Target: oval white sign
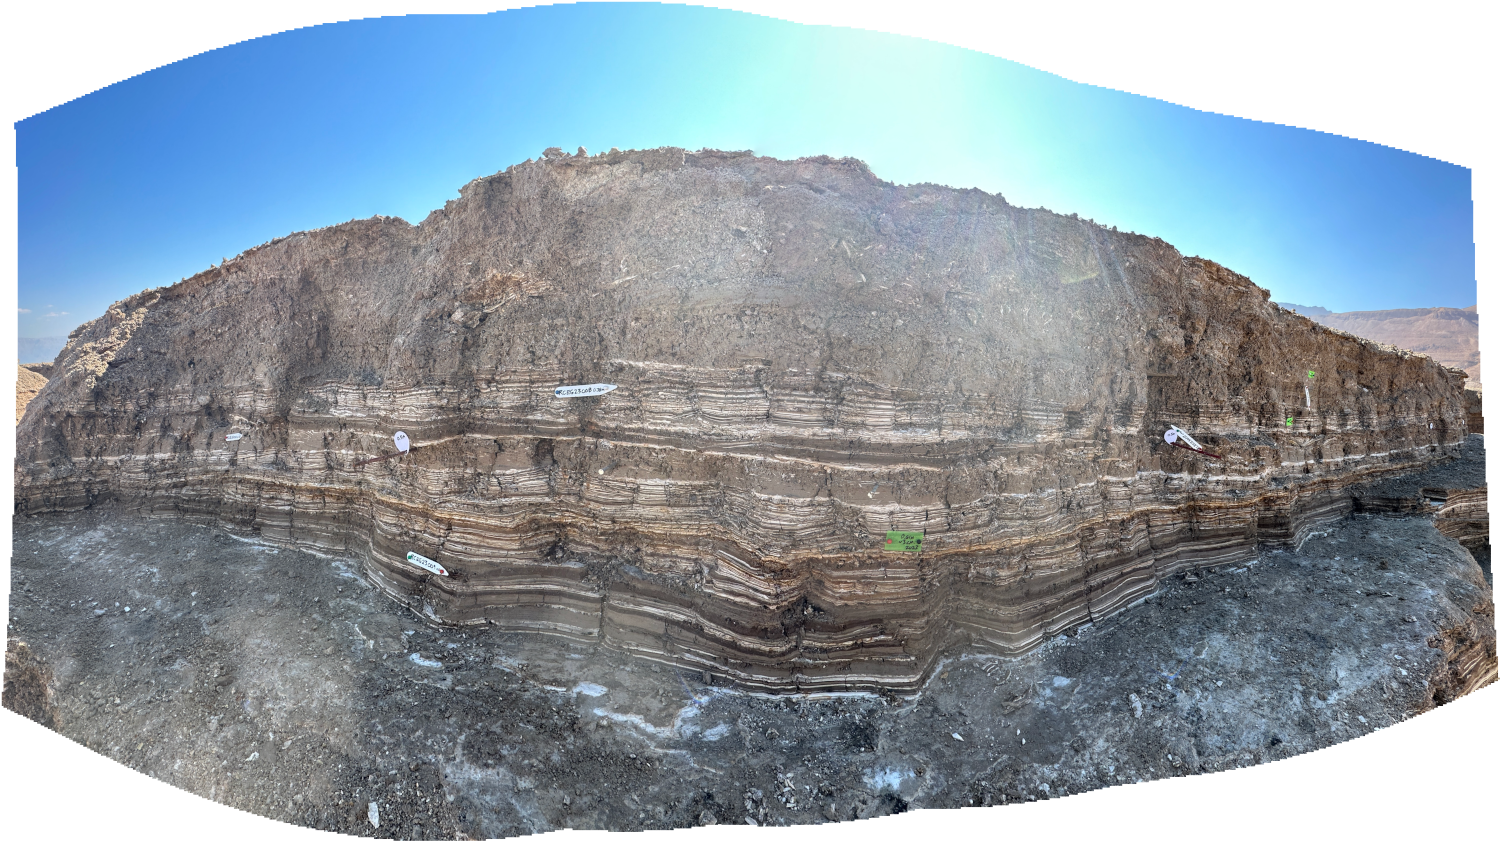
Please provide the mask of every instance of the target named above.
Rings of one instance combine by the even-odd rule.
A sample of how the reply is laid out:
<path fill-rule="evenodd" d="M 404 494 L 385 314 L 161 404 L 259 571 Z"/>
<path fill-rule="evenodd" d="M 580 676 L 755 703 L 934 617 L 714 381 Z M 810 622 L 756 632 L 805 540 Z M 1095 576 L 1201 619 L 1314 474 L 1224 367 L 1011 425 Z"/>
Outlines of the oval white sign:
<path fill-rule="evenodd" d="M 404 431 L 399 431 L 395 433 L 393 438 L 395 445 L 400 452 L 405 453 L 409 451 L 410 445 L 409 439 L 407 435 Z"/>
<path fill-rule="evenodd" d="M 439 575 L 444 576 L 450 576 L 445 568 L 438 563 L 424 556 L 409 551 L 406 556 L 407 561 L 417 566 Z"/>
<path fill-rule="evenodd" d="M 558 387 L 554 390 L 555 397 L 580 397 L 604 394 L 617 388 L 617 385 L 609 384 L 589 384 Z"/>
<path fill-rule="evenodd" d="M 225 442 L 232 442 L 237 441 L 243 438 L 243 433 L 230 433 L 225 436 Z"/>

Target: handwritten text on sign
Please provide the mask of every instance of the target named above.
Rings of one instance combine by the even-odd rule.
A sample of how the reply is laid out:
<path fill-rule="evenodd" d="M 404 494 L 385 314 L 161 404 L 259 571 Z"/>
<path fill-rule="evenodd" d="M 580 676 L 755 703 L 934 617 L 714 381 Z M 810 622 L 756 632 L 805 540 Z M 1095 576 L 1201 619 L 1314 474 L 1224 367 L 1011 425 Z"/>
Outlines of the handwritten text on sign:
<path fill-rule="evenodd" d="M 886 541 L 884 548 L 889 551 L 920 551 L 925 536 L 920 532 L 898 531 L 887 531 L 886 536 Z"/>
<path fill-rule="evenodd" d="M 412 552 L 408 552 L 406 556 L 407 561 L 417 566 L 442 576 L 448 576 L 449 574 L 443 566 L 428 558 Z"/>
<path fill-rule="evenodd" d="M 590 384 L 559 387 L 554 390 L 555 397 L 578 397 L 598 395 L 614 390 L 618 386 L 611 384 Z"/>

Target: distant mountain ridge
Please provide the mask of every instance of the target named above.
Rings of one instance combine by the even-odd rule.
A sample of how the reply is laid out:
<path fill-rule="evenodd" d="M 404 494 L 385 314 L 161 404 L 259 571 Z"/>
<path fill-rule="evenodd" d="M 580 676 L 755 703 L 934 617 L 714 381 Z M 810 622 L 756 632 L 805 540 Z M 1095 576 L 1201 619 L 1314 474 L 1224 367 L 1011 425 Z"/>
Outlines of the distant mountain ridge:
<path fill-rule="evenodd" d="M 1335 313 L 1321 307 L 1279 302 L 1280 306 L 1308 317 L 1322 324 L 1368 339 L 1397 346 L 1415 352 L 1425 354 L 1444 365 L 1461 369 L 1468 373 L 1471 387 L 1480 387 L 1480 373 L 1477 304 L 1466 308 L 1435 307 Z"/>
<path fill-rule="evenodd" d="M 18 362 L 23 363 L 42 362 L 51 363 L 67 343 L 67 336 L 60 337 L 30 338 L 18 338 Z"/>
<path fill-rule="evenodd" d="M 1304 305 L 1282 302 L 1277 302 L 1278 305 L 1285 308 L 1309 317 L 1332 315 L 1332 311 L 1322 307 Z"/>

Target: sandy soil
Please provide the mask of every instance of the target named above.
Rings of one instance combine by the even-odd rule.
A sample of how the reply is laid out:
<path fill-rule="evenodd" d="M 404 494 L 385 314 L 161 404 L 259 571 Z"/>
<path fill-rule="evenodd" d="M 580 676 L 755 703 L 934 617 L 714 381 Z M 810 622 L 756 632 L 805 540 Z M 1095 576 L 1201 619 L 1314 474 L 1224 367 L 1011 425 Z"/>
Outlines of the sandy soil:
<path fill-rule="evenodd" d="M 1046 799 L 1121 783 L 1264 763 L 1358 737 L 1429 709 L 1451 689 L 1450 644 L 1459 628 L 1494 643 L 1492 596 L 1474 559 L 1423 516 L 1354 515 L 1297 548 L 1265 549 L 1253 565 L 1181 576 L 1129 611 L 1016 659 L 955 653 L 913 697 L 762 698 L 704 684 L 698 677 L 611 652 L 537 636 L 432 628 L 367 585 L 357 560 L 319 557 L 231 535 L 216 525 L 97 509 L 70 515 L 16 519 L 7 695 L 75 741 L 161 780 L 238 808 L 296 824 L 382 838 L 487 838 L 566 827 L 628 830 L 698 825 L 815 823 L 905 811 Z"/>

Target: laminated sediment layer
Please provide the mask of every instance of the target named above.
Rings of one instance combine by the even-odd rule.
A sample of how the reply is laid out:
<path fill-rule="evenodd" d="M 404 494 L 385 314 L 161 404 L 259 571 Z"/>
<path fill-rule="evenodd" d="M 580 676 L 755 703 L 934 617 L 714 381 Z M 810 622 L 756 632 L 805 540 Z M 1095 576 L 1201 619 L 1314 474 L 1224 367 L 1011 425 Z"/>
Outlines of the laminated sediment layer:
<path fill-rule="evenodd" d="M 1120 611 L 1177 570 L 1245 560 L 1260 542 L 1294 542 L 1350 509 L 1347 485 L 1447 459 L 1467 433 L 1462 376 L 1427 359 L 1328 329 L 1279 307 L 1246 278 L 1162 242 L 968 190 L 883 183 L 858 161 L 658 150 L 539 159 L 473 182 L 418 226 L 380 216 L 278 239 L 176 285 L 131 296 L 76 332 L 18 430 L 17 512 L 69 511 L 109 499 L 150 512 L 209 514 L 305 548 L 363 552 L 373 581 L 441 623 L 482 623 L 588 639 L 772 691 L 913 688 L 941 650 L 959 643 L 1019 653 L 1061 629 Z M 1172 423 L 1190 431 L 1220 462 L 1166 444 L 1161 434 Z M 925 532 L 920 553 L 886 551 L 886 530 Z M 355 462 L 390 452 L 393 431 L 410 434 L 410 454 L 359 468 Z M 557 398 L 559 385 L 614 383 L 602 397 Z M 404 560 L 410 550 L 440 561 L 453 576 L 431 576 Z"/>

